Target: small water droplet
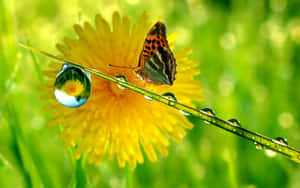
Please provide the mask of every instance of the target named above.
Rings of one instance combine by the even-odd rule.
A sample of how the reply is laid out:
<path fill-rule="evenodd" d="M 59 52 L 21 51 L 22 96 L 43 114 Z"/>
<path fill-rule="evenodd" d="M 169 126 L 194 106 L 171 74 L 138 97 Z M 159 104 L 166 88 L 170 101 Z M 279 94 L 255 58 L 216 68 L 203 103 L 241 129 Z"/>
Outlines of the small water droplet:
<path fill-rule="evenodd" d="M 268 149 L 267 150 L 266 148 L 265 153 L 267 156 L 272 158 L 275 157 L 277 153 L 275 151 Z"/>
<path fill-rule="evenodd" d="M 90 74 L 84 71 L 80 68 L 77 66 L 66 64 L 64 64 L 61 70 L 56 77 L 56 79 L 54 85 L 54 93 L 57 100 L 59 102 L 63 105 L 69 107 L 78 107 L 84 104 L 88 99 L 90 95 L 91 91 L 91 79 Z"/>
<path fill-rule="evenodd" d="M 206 120 L 204 120 L 204 123 L 209 124 L 210 124 L 210 122 Z"/>
<path fill-rule="evenodd" d="M 266 148 L 262 145 L 256 142 L 254 142 L 254 143 L 256 147 L 256 149 L 261 150 Z"/>
<path fill-rule="evenodd" d="M 176 96 L 172 93 L 168 92 L 166 93 L 165 93 L 162 95 L 163 97 L 172 101 L 177 102 Z"/>
<path fill-rule="evenodd" d="M 154 100 L 152 98 L 145 95 L 144 94 L 144 98 L 148 100 Z"/>
<path fill-rule="evenodd" d="M 183 114 L 185 116 L 190 116 L 191 114 L 186 112 L 182 110 L 179 110 L 179 112 Z"/>
<path fill-rule="evenodd" d="M 276 137 L 273 141 L 281 145 L 288 145 L 287 139 L 282 137 Z"/>
<path fill-rule="evenodd" d="M 127 78 L 123 75 L 119 75 L 115 76 L 116 79 L 122 82 L 127 83 L 128 82 Z M 127 88 L 118 84 L 118 87 L 121 89 L 125 89 Z"/>
<path fill-rule="evenodd" d="M 237 126 L 241 126 L 239 121 L 236 119 L 233 118 L 228 120 L 232 125 Z"/>
<path fill-rule="evenodd" d="M 215 116 L 215 113 L 212 109 L 208 108 L 204 108 L 200 110 L 204 111 L 206 114 L 207 114 L 211 116 Z"/>

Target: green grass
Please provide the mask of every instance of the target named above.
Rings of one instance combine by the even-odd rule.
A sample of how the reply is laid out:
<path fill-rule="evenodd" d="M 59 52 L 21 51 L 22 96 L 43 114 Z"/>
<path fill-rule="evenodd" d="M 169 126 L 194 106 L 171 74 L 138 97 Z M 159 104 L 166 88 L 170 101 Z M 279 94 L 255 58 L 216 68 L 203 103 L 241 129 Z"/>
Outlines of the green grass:
<path fill-rule="evenodd" d="M 130 174 L 127 169 L 120 169 L 115 161 L 106 160 L 99 166 L 85 164 L 85 158 L 77 161 L 68 155 L 71 149 L 65 149 L 59 137 L 60 132 L 59 128 L 47 128 L 46 124 L 50 115 L 42 109 L 44 102 L 39 97 L 37 86 L 44 81 L 40 70 L 49 59 L 39 55 L 35 55 L 17 46 L 18 41 L 29 43 L 33 46 L 57 54 L 55 44 L 62 41 L 64 36 L 76 37 L 71 25 L 85 20 L 92 21 L 96 13 L 100 13 L 110 21 L 113 10 L 118 10 L 123 15 L 129 14 L 135 22 L 144 11 L 148 11 L 152 19 L 159 17 L 165 21 L 169 33 L 176 31 L 180 32 L 174 48 L 193 47 L 192 58 L 200 62 L 201 75 L 196 78 L 201 80 L 204 88 L 205 100 L 199 106 L 213 108 L 219 116 L 225 119 L 238 118 L 246 128 L 271 137 L 281 136 L 287 138 L 290 145 L 300 149 L 300 86 L 300 42 L 299 35 L 300 5 L 297 0 L 245 1 L 182 1 L 178 0 L 166 3 L 157 0 L 134 3 L 128 3 L 133 1 L 40 1 L 36 0 L 24 1 L 17 1 L 0 0 L 0 98 L 0 187 L 146 187 L 300 187 L 300 169 L 299 165 L 281 156 L 270 157 L 263 152 L 256 150 L 254 145 L 242 139 L 216 128 L 208 126 L 196 119 L 190 118 L 195 125 L 181 144 L 172 144 L 167 158 L 160 157 L 158 162 L 152 163 L 146 159 L 144 164 L 139 166 Z M 293 34 L 298 23 L 298 35 Z"/>

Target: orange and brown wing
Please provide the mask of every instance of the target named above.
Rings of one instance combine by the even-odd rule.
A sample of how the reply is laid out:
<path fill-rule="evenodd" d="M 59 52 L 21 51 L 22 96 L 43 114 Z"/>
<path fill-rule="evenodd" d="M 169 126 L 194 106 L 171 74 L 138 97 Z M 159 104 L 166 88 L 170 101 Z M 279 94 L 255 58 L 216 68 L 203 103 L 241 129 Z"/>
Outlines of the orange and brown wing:
<path fill-rule="evenodd" d="M 148 33 L 146 38 L 144 42 L 143 49 L 141 53 L 138 65 L 138 67 L 144 67 L 145 62 L 147 62 L 152 55 L 157 51 L 158 47 L 164 47 L 169 48 L 168 42 L 166 38 L 166 28 L 163 22 L 157 22 L 150 30 Z"/>

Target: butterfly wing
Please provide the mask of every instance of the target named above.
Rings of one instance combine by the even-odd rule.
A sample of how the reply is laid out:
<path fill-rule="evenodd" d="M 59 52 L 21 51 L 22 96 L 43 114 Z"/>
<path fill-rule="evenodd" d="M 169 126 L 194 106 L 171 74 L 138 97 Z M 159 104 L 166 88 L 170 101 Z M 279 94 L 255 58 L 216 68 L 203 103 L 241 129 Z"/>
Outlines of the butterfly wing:
<path fill-rule="evenodd" d="M 138 65 L 139 67 L 144 65 L 147 61 L 157 50 L 159 46 L 169 48 L 169 46 L 166 37 L 166 29 L 165 25 L 161 22 L 157 22 L 150 30 L 148 33 L 146 38 L 144 42 L 143 49 L 141 53 L 139 63 Z"/>
<path fill-rule="evenodd" d="M 144 78 L 148 82 L 156 84 L 165 84 L 172 85 L 175 79 L 176 67 L 176 61 L 172 52 L 169 47 L 168 42 L 166 38 L 166 28 L 163 22 L 157 22 L 150 30 L 144 42 L 143 49 L 140 55 L 137 71 L 136 72 Z"/>
<path fill-rule="evenodd" d="M 174 80 L 175 80 L 176 66 L 175 59 L 170 49 L 165 47 L 158 47 L 158 49 L 149 59 L 145 64 L 143 69 L 141 69 L 141 75 L 143 75 L 143 77 L 147 82 L 159 85 L 163 84 L 172 85 Z"/>

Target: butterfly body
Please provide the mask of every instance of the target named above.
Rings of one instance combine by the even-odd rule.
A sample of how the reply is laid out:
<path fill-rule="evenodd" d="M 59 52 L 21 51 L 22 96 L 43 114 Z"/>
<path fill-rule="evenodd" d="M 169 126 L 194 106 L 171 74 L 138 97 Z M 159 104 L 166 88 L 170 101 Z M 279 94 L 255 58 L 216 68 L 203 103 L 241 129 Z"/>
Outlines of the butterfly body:
<path fill-rule="evenodd" d="M 146 38 L 144 42 L 143 49 L 140 55 L 138 67 L 133 70 L 143 78 L 146 82 L 151 83 L 158 85 L 166 84 L 168 85 L 172 85 L 175 79 L 176 69 L 176 61 L 173 53 L 170 49 L 166 37 L 166 29 L 165 25 L 161 22 L 157 22 L 149 31 Z"/>

